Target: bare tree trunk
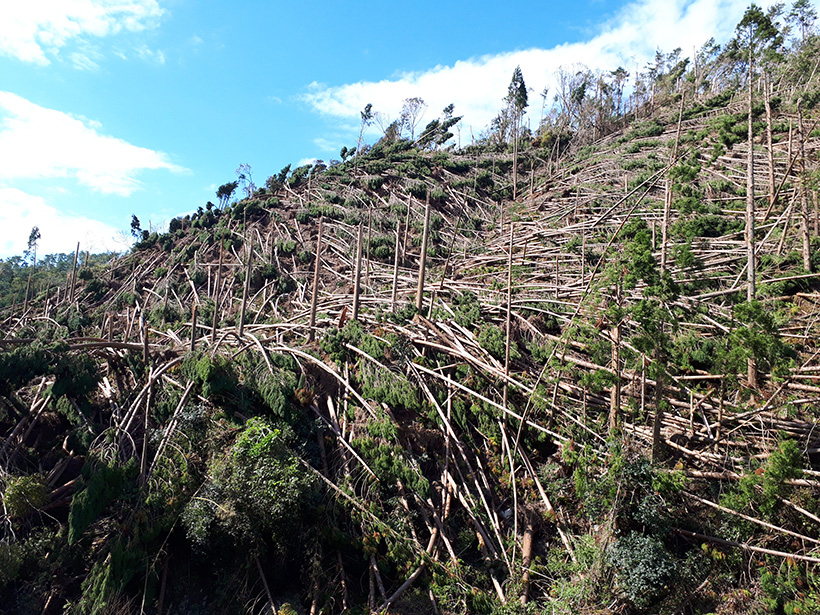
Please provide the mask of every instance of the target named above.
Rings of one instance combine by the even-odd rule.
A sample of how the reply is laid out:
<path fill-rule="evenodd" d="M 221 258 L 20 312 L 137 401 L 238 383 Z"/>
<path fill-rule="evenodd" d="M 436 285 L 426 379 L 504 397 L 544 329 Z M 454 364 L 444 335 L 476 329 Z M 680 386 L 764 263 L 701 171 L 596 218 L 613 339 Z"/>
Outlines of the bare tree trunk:
<path fill-rule="evenodd" d="M 419 272 L 416 299 L 416 307 L 419 312 L 422 312 L 423 297 L 428 241 L 429 230 L 430 212 L 431 208 L 428 193 L 426 202 L 420 260 Z"/>
<path fill-rule="evenodd" d="M 242 302 L 240 311 L 238 333 L 239 337 L 242 337 L 244 330 L 244 324 L 247 302 L 249 294 L 249 290 L 253 256 L 253 237 L 251 234 L 248 240 L 248 250 L 245 276 Z"/>
<path fill-rule="evenodd" d="M 530 579 L 530 567 L 532 559 L 533 536 L 534 532 L 532 522 L 528 519 L 525 528 L 522 543 L 522 566 L 523 570 L 521 583 L 522 587 L 520 601 L 522 606 L 527 604 L 528 598 Z"/>
<path fill-rule="evenodd" d="M 517 173 L 518 151 L 518 139 L 519 125 L 520 119 L 516 117 L 514 130 L 513 157 L 513 201 L 517 200 Z"/>
<path fill-rule="evenodd" d="M 745 244 L 747 256 L 747 301 L 753 301 L 756 296 L 756 266 L 755 243 L 755 203 L 753 123 L 753 96 L 752 77 L 753 73 L 752 66 L 753 59 L 750 46 L 748 77 L 748 144 L 746 190 Z M 749 357 L 747 364 L 747 371 L 748 383 L 751 388 L 756 388 L 758 383 L 756 362 L 754 357 Z"/>
<path fill-rule="evenodd" d="M 315 261 L 310 313 L 308 338 L 308 342 L 312 342 L 315 337 L 315 331 L 316 313 L 318 293 L 318 286 L 321 267 L 322 235 L 323 225 L 323 220 L 320 216 L 318 227 L 318 233 L 315 254 Z"/>
<path fill-rule="evenodd" d="M 770 101 L 770 86 L 768 78 L 768 73 L 764 71 L 763 75 L 764 83 L 764 97 L 766 114 L 767 150 L 768 163 L 769 207 L 773 206 L 775 198 L 775 191 L 774 159 L 773 150 L 772 125 L 772 113 Z"/>
<path fill-rule="evenodd" d="M 514 232 L 513 229 L 513 223 L 511 222 L 510 230 L 508 262 L 507 283 L 507 299 L 506 322 L 505 366 L 505 378 L 503 390 L 503 405 L 506 409 L 508 398 L 508 386 L 507 379 L 509 376 L 511 325 L 511 306 L 512 284 L 512 265 L 513 243 Z"/>
<path fill-rule="evenodd" d="M 620 357 L 621 329 L 621 323 L 619 320 L 613 327 L 611 332 L 612 340 L 612 367 L 615 380 L 610 392 L 610 405 L 608 421 L 609 436 L 613 436 L 617 428 L 618 418 L 620 414 L 621 382 Z M 616 289 L 616 300 L 619 306 L 621 305 L 621 294 L 620 283 Z"/>
<path fill-rule="evenodd" d="M 197 323 L 197 314 L 198 310 L 195 302 L 192 307 L 192 323 L 190 343 L 190 352 L 193 353 L 196 347 Z"/>
<path fill-rule="evenodd" d="M 665 447 L 662 435 L 662 428 L 664 417 L 664 402 L 663 398 L 664 380 L 664 375 L 662 371 L 656 376 L 655 397 L 655 415 L 653 423 L 652 454 L 652 458 L 653 462 L 659 462 L 663 459 Z M 660 353 L 656 351 L 654 359 L 658 362 Z"/>
<path fill-rule="evenodd" d="M 221 269 L 222 270 L 224 247 L 223 243 L 224 239 L 224 233 L 223 237 L 220 241 L 219 259 L 213 296 L 214 296 L 214 310 L 212 322 L 212 328 L 211 339 L 213 345 L 216 341 L 217 325 L 219 321 L 220 299 Z"/>
<path fill-rule="evenodd" d="M 361 272 L 363 241 L 363 225 L 360 223 L 358 231 L 357 246 L 356 260 L 354 278 L 354 292 L 352 313 L 351 318 L 355 321 L 358 317 L 360 292 Z"/>
<path fill-rule="evenodd" d="M 74 257 L 74 259 L 71 273 L 70 288 L 69 303 L 73 304 L 75 295 L 75 291 L 77 275 L 77 269 L 79 254 L 80 247 L 80 243 L 78 242 Z"/>
<path fill-rule="evenodd" d="M 672 200 L 672 181 L 667 173 L 665 184 L 665 196 L 661 235 L 661 246 L 660 269 L 661 277 L 665 273 L 667 262 L 667 250 L 669 222 Z M 684 96 L 681 95 L 679 110 L 679 115 L 674 146 L 670 159 L 670 164 L 674 164 L 677 157 L 682 121 L 682 115 L 684 100 Z"/>
<path fill-rule="evenodd" d="M 401 222 L 397 224 L 395 249 L 394 254 L 394 264 L 391 299 L 391 310 L 395 313 L 396 309 L 397 295 L 398 275 L 400 256 Z"/>
<path fill-rule="evenodd" d="M 811 263 L 811 243 L 809 230 L 810 220 L 809 208 L 806 181 L 806 173 L 803 119 L 801 105 L 802 99 L 797 102 L 798 118 L 798 140 L 800 164 L 799 191 L 800 189 L 802 247 L 803 267 L 806 272 L 811 272 L 812 268 Z"/>

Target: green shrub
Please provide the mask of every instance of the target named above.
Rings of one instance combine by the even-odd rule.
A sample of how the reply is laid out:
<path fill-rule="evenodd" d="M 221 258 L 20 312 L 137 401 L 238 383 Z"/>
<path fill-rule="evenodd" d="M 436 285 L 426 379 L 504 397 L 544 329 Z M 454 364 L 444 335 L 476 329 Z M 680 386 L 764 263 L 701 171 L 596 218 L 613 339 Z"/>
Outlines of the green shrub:
<path fill-rule="evenodd" d="M 107 506 L 119 496 L 127 480 L 133 480 L 136 476 L 138 469 L 133 459 L 123 466 L 109 464 L 91 459 L 83 468 L 84 487 L 77 491 L 72 499 L 69 515 L 68 526 L 68 540 L 69 544 L 76 542 L 90 525 L 94 522 Z"/>
<path fill-rule="evenodd" d="M 617 539 L 608 554 L 613 571 L 617 588 L 626 599 L 639 608 L 647 608 L 656 603 L 668 593 L 678 573 L 677 563 L 659 539 L 636 532 L 632 532 Z"/>
<path fill-rule="evenodd" d="M 258 549 L 263 540 L 268 539 L 278 552 L 299 548 L 298 539 L 300 530 L 305 521 L 316 481 L 287 446 L 287 438 L 281 430 L 258 418 L 248 420 L 227 456 L 213 463 L 209 472 L 209 478 L 200 491 L 200 496 L 189 501 L 183 513 L 182 519 L 188 538 L 198 550 L 215 552 L 229 545 L 246 549 Z"/>
<path fill-rule="evenodd" d="M 46 477 L 40 474 L 34 474 L 25 476 L 9 476 L 6 481 L 6 485 L 3 495 L 3 502 L 9 516 L 19 518 L 25 517 L 43 507 L 48 502 L 48 488 Z"/>

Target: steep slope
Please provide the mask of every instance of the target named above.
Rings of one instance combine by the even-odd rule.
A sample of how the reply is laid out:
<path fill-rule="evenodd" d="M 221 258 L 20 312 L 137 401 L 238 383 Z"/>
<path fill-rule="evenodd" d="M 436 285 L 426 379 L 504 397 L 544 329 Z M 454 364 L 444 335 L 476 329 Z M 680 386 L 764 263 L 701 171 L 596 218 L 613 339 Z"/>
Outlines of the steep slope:
<path fill-rule="evenodd" d="M 458 152 L 421 149 L 406 141 L 382 142 L 366 153 L 326 168 L 298 169 L 224 209 L 209 207 L 172 223 L 170 233 L 149 235 L 127 256 L 76 272 L 75 279 L 4 315 L 0 360 L 5 537 L 0 546 L 0 584 L 15 612 L 261 612 L 272 602 L 281 613 L 386 610 L 397 613 L 765 611 L 812 612 L 818 596 L 817 415 L 817 194 L 803 171 L 818 161 L 817 111 L 784 102 L 774 111 L 771 180 L 765 123 L 758 114 L 754 184 L 758 186 L 755 241 L 757 297 L 746 301 L 746 119 L 742 94 L 691 101 L 657 100 L 601 139 L 577 139 L 561 154 L 537 141 L 519 152 L 517 199 L 512 200 L 512 155 L 504 148 L 477 145 Z M 802 223 L 808 227 L 810 272 L 804 268 Z"/>

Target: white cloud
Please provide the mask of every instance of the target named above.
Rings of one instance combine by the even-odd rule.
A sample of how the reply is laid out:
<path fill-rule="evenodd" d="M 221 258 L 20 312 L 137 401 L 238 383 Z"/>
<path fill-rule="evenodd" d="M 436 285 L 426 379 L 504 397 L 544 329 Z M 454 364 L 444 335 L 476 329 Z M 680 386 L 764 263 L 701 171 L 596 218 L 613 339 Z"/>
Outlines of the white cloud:
<path fill-rule="evenodd" d="M 99 59 L 98 54 L 78 52 L 72 52 L 69 56 L 69 58 L 75 68 L 79 70 L 87 70 L 94 71 L 100 68 L 97 60 Z M 94 58 L 91 57 L 93 54 Z"/>
<path fill-rule="evenodd" d="M 343 146 L 343 141 L 337 137 L 333 139 L 330 139 L 322 137 L 318 137 L 313 140 L 314 145 L 324 152 L 332 153 L 336 156 Z"/>
<path fill-rule="evenodd" d="M 729 39 L 748 5 L 748 0 L 636 0 L 623 8 L 614 18 L 600 26 L 596 35 L 584 42 L 561 44 L 549 49 L 534 48 L 461 60 L 452 65 L 434 67 L 426 71 L 403 73 L 394 78 L 375 82 L 366 81 L 335 86 L 311 83 L 303 99 L 319 113 L 339 118 L 356 119 L 366 104 L 372 103 L 374 110 L 397 118 L 403 99 L 416 96 L 423 98 L 429 106 L 425 121 L 436 117 L 447 104 L 454 103 L 456 113 L 464 116 L 465 128 L 482 129 L 498 113 L 515 67 L 520 65 L 527 84 L 530 89 L 530 114 L 535 124 L 540 113 L 541 103 L 538 93 L 550 87 L 550 101 L 555 92 L 555 75 L 559 67 L 569 67 L 581 63 L 592 69 L 612 70 L 622 65 L 634 77 L 636 67 L 642 69 L 658 49 L 668 53 L 679 46 L 684 57 L 690 55 L 713 35 L 719 42 Z M 773 4 L 772 0 L 763 0 L 762 6 Z"/>
<path fill-rule="evenodd" d="M 3 230 L 0 242 L 0 257 L 21 255 L 27 246 L 27 242 L 31 229 L 37 225 L 42 236 L 38 244 L 38 254 L 64 253 L 73 252 L 79 240 L 82 249 L 96 253 L 106 251 L 122 251 L 130 248 L 130 243 L 121 231 L 99 221 L 80 216 L 75 216 L 61 212 L 48 204 L 44 198 L 26 193 L 18 189 L 0 187 L 0 226 Z"/>
<path fill-rule="evenodd" d="M 0 22 L 0 53 L 27 62 L 44 65 L 50 62 L 49 56 L 54 56 L 72 40 L 84 40 L 88 37 L 103 37 L 116 34 L 124 30 L 134 32 L 155 26 L 164 12 L 156 0 L 27 0 L 23 1 L 7 0 L 3 4 Z"/>
<path fill-rule="evenodd" d="M 128 196 L 142 186 L 136 176 L 142 170 L 169 170 L 173 172 L 185 172 L 186 170 L 170 162 L 164 153 L 133 145 L 123 140 L 99 133 L 100 124 L 40 106 L 12 93 L 0 91 L 0 180 L 74 178 L 81 184 L 103 193 Z"/>
<path fill-rule="evenodd" d="M 159 50 L 152 50 L 146 46 L 143 45 L 135 50 L 137 54 L 141 59 L 153 62 L 159 64 L 165 64 L 165 56 L 163 51 Z"/>

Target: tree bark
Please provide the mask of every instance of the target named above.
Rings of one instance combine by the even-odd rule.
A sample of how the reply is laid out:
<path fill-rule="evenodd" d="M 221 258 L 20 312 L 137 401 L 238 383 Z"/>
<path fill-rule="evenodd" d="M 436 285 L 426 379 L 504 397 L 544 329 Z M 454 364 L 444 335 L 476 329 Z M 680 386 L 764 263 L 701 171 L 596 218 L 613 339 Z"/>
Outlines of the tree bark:
<path fill-rule="evenodd" d="M 810 217 L 806 181 L 806 172 L 803 119 L 801 105 L 802 99 L 797 102 L 798 120 L 798 141 L 800 164 L 799 186 L 801 210 L 801 227 L 803 267 L 806 272 L 811 272 L 812 268 L 811 261 L 811 243 L 809 230 L 810 224 Z"/>
<path fill-rule="evenodd" d="M 752 302 L 756 296 L 756 266 L 755 243 L 755 202 L 753 120 L 753 93 L 752 80 L 753 74 L 753 57 L 750 46 L 748 62 L 749 66 L 748 71 L 748 144 L 746 190 L 745 244 L 747 256 L 747 301 Z M 747 362 L 747 375 L 749 388 L 757 388 L 758 384 L 756 361 L 754 357 L 750 357 Z"/>
<path fill-rule="evenodd" d="M 768 168 L 769 206 L 770 208 L 774 205 L 776 191 L 775 186 L 773 144 L 772 131 L 772 113 L 770 101 L 770 86 L 768 78 L 768 73 L 764 71 L 763 75 L 764 83 L 764 96 L 766 115 L 767 146 Z"/>
<path fill-rule="evenodd" d="M 354 321 L 358 319 L 360 291 L 362 254 L 363 246 L 363 225 L 360 223 L 358 231 L 357 246 L 356 260 L 354 278 L 354 292 L 352 313 L 351 317 Z"/>
<path fill-rule="evenodd" d="M 431 209 L 428 192 L 426 205 L 421 249 L 419 272 L 416 299 L 416 307 L 419 312 L 422 312 L 423 296 L 427 253 L 430 215 Z"/>
<path fill-rule="evenodd" d="M 239 337 L 242 337 L 244 330 L 244 323 L 248 298 L 252 265 L 253 253 L 253 236 L 251 235 L 248 240 L 248 250 L 246 267 L 242 302 L 240 311 L 238 333 Z"/>
<path fill-rule="evenodd" d="M 505 378 L 503 390 L 503 405 L 506 409 L 508 398 L 508 386 L 507 379 L 509 376 L 511 328 L 511 305 L 512 283 L 512 260 L 514 231 L 513 223 L 511 222 L 510 230 L 507 279 L 506 333 L 505 354 Z"/>
<path fill-rule="evenodd" d="M 219 321 L 220 301 L 220 295 L 221 273 L 223 261 L 224 245 L 223 246 L 224 237 L 223 233 L 223 237 L 220 241 L 220 245 L 219 258 L 213 296 L 214 298 L 214 310 L 212 322 L 211 340 L 213 345 L 216 341 L 216 337 L 217 325 Z"/>
<path fill-rule="evenodd" d="M 310 314 L 308 338 L 308 342 L 312 342 L 315 337 L 315 330 L 316 314 L 318 290 L 318 285 L 321 268 L 322 235 L 323 225 L 323 219 L 319 218 L 318 233 L 315 254 L 314 275 L 313 279 L 311 303 Z"/>

